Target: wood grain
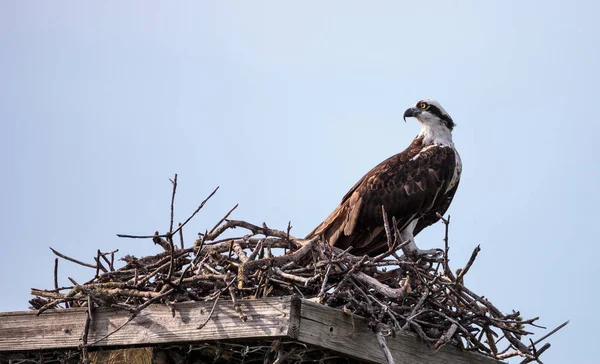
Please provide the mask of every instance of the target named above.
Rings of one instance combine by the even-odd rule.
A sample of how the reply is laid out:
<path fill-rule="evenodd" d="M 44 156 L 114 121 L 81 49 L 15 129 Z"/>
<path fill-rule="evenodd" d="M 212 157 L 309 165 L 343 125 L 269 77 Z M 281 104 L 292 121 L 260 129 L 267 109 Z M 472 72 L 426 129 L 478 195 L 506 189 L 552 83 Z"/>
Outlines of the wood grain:
<path fill-rule="evenodd" d="M 129 323 L 117 332 L 94 345 L 94 347 L 187 342 L 213 340 L 287 336 L 289 327 L 291 297 L 281 298 L 246 300 L 240 300 L 242 312 L 248 317 L 243 323 L 230 301 L 219 302 L 211 318 L 201 330 L 196 328 L 206 320 L 214 302 L 190 302 L 175 304 L 175 318 L 167 306 L 158 304 L 152 305 L 142 311 Z M 37 317 L 32 311 L 0 313 L 0 352 L 45 349 L 78 348 L 85 321 L 86 312 L 83 307 L 65 310 L 50 310 Z M 87 341 L 91 343 L 113 331 L 130 318 L 131 314 L 123 310 L 96 308 Z"/>
<path fill-rule="evenodd" d="M 239 300 L 241 309 L 247 320 L 242 322 L 231 301 L 222 301 L 218 303 L 211 317 L 207 320 L 214 302 L 188 302 L 175 304 L 175 317 L 167 306 L 160 304 L 151 305 L 139 313 L 137 317 L 111 336 L 97 343 L 93 347 L 120 347 L 134 345 L 176 344 L 231 339 L 272 339 L 285 337 L 374 363 L 385 363 L 383 354 L 375 335 L 364 318 L 346 314 L 340 310 L 295 297 L 288 297 L 247 300 Z M 50 310 L 37 317 L 34 311 L 0 313 L 0 353 L 46 349 L 72 349 L 78 347 L 86 317 L 86 310 L 82 308 Z M 404 334 L 393 337 L 386 337 L 386 341 L 396 363 L 410 364 L 425 363 L 497 364 L 501 362 L 448 345 L 436 353 L 412 335 Z M 131 317 L 127 311 L 103 308 L 96 308 L 88 338 L 90 343 L 112 332 Z M 206 320 L 206 325 L 200 329 L 196 328 Z"/>
<path fill-rule="evenodd" d="M 303 300 L 301 310 L 301 316 L 298 340 L 302 342 L 337 351 L 362 360 L 366 360 L 376 363 L 386 363 L 385 359 L 378 343 L 376 336 L 368 326 L 366 320 L 360 317 L 347 315 L 341 311 L 308 301 Z M 460 348 L 449 345 L 436 353 L 412 335 L 405 334 L 386 338 L 387 344 L 396 363 L 409 364 L 419 364 L 423 363 L 436 364 L 460 363 L 465 364 L 498 364 L 502 362 L 474 353 L 462 351 Z"/>

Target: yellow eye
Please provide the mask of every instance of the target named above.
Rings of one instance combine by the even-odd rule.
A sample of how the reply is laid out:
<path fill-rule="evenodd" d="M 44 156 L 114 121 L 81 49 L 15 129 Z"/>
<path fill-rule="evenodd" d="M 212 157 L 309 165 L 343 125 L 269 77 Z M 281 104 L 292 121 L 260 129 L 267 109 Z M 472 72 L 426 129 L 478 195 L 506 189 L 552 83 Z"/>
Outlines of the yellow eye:
<path fill-rule="evenodd" d="M 428 107 L 427 103 L 423 102 L 422 101 L 419 105 L 419 108 L 424 109 L 426 109 Z"/>

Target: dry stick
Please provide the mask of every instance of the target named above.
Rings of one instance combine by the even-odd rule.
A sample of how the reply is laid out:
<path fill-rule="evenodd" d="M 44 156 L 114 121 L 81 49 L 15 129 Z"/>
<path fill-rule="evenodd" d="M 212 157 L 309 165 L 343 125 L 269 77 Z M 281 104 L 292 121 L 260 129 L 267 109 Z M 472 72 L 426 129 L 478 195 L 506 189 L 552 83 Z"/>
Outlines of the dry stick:
<path fill-rule="evenodd" d="M 228 288 L 233 304 L 234 308 L 240 318 L 243 322 L 246 322 L 247 318 L 247 317 L 242 311 L 241 306 L 238 301 L 235 294 L 232 284 L 235 280 L 235 278 L 228 284 Z"/>
<path fill-rule="evenodd" d="M 181 228 L 181 223 L 178 223 L 179 231 L 180 244 L 181 250 L 184 250 L 184 245 L 183 232 Z"/>
<path fill-rule="evenodd" d="M 381 302 L 375 297 L 372 295 L 366 295 L 366 294 L 357 284 L 354 279 L 352 282 L 355 287 L 362 295 L 366 297 L 369 303 L 371 303 L 371 300 L 375 301 L 376 303 L 380 305 L 386 314 L 391 318 L 394 323 L 394 328 L 400 328 L 400 324 L 399 323 L 394 315 L 395 313 L 390 310 L 388 305 Z M 405 319 L 405 317 L 399 314 L 398 315 L 403 319 Z"/>
<path fill-rule="evenodd" d="M 382 206 L 382 211 L 384 223 L 384 228 L 386 235 L 388 250 L 371 259 L 371 262 L 378 262 L 389 256 L 392 253 L 398 250 L 403 248 L 410 243 L 410 240 L 403 242 L 398 245 L 398 241 L 400 240 L 397 225 L 396 218 L 392 216 L 392 223 L 394 227 L 394 240 L 391 236 L 391 231 L 385 211 L 383 204 Z"/>
<path fill-rule="evenodd" d="M 168 267 L 171 263 L 170 261 L 165 263 L 164 264 L 157 268 L 151 273 L 150 274 L 145 276 L 136 286 L 136 287 L 140 288 L 144 285 L 153 277 L 161 271 Z"/>
<path fill-rule="evenodd" d="M 450 322 L 457 325 L 458 329 L 466 335 L 465 338 L 468 338 L 474 341 L 475 344 L 479 349 L 488 354 L 492 351 L 476 339 L 475 335 L 471 333 L 471 332 L 461 325 L 454 319 L 449 316 L 443 312 L 435 310 L 429 309 L 425 309 L 417 314 L 426 313 L 430 313 L 439 315 L 443 317 Z"/>
<path fill-rule="evenodd" d="M 244 263 L 248 262 L 249 259 L 241 247 L 239 243 L 235 242 L 233 242 L 232 245 L 233 250 L 237 255 L 239 259 L 242 263 Z"/>
<path fill-rule="evenodd" d="M 383 353 L 385 359 L 388 364 L 393 364 L 395 363 L 391 352 L 388 346 L 387 345 L 386 340 L 382 333 L 379 330 L 376 335 L 377 341 Z"/>
<path fill-rule="evenodd" d="M 98 278 L 99 276 L 99 259 L 96 257 L 94 257 L 94 259 L 96 263 L 96 267 L 95 274 L 91 281 L 92 281 Z M 99 250 L 98 251 L 99 253 Z"/>
<path fill-rule="evenodd" d="M 177 179 L 178 175 L 176 173 L 173 180 L 170 180 L 173 186 L 172 191 L 171 201 L 170 208 L 170 225 L 169 230 L 170 234 L 173 230 L 174 218 L 174 202 L 176 193 L 177 185 Z"/>
<path fill-rule="evenodd" d="M 534 346 L 535 345 L 541 342 L 560 330 L 571 322 L 568 320 L 560 325 L 550 332 L 534 342 L 533 343 Z M 514 352 L 509 352 L 498 356 L 498 359 L 505 359 L 516 356 L 522 354 L 518 351 L 512 351 Z M 531 348 L 533 348 L 532 344 L 528 346 Z M 541 349 L 537 351 L 539 353 L 543 350 Z"/>
<path fill-rule="evenodd" d="M 42 313 L 49 309 L 54 307 L 61 303 L 65 302 L 65 303 L 70 299 L 66 298 L 61 298 L 63 299 L 57 299 L 50 302 L 46 304 L 37 310 L 39 311 L 36 312 L 36 316 L 38 316 Z"/>
<path fill-rule="evenodd" d="M 202 329 L 208 322 L 212 316 L 220 297 L 221 293 L 220 291 L 219 294 L 215 300 L 210 312 L 209 312 L 208 316 L 204 322 L 197 327 L 198 330 Z"/>
<path fill-rule="evenodd" d="M 318 274 L 312 277 L 308 278 L 295 275 L 283 272 L 279 267 L 273 267 L 274 272 L 281 277 L 282 277 L 288 280 L 297 282 L 301 283 L 306 287 L 313 281 L 319 278 L 321 274 Z"/>
<path fill-rule="evenodd" d="M 247 279 L 248 274 L 250 274 L 259 267 L 264 266 L 282 265 L 292 261 L 296 262 L 300 260 L 313 249 L 318 240 L 317 237 L 307 242 L 303 247 L 288 255 L 254 260 L 239 265 L 238 270 L 238 287 L 240 290 Z"/>
<path fill-rule="evenodd" d="M 416 314 L 418 309 L 423 305 L 429 294 L 429 288 L 425 288 L 425 289 L 416 305 L 415 305 L 410 314 L 407 318 L 407 322 L 405 324 L 402 328 L 402 330 L 406 330 L 407 329 L 409 325 L 415 325 L 412 321 Z"/>
<path fill-rule="evenodd" d="M 109 265 L 109 271 L 114 271 L 114 268 L 111 262 L 107 257 L 106 259 L 106 255 L 101 253 L 100 257 Z"/>
<path fill-rule="evenodd" d="M 551 347 L 551 343 L 547 343 L 540 348 L 540 349 L 535 351 L 535 353 L 534 358 L 527 358 L 520 363 L 521 364 L 526 364 L 531 362 L 535 360 L 537 362 L 541 364 L 542 363 L 539 359 L 539 356 L 544 352 Z"/>
<path fill-rule="evenodd" d="M 254 260 L 263 247 L 263 243 L 264 239 L 260 240 L 262 241 L 259 241 L 255 248 L 248 257 L 248 260 Z"/>
<path fill-rule="evenodd" d="M 49 247 L 54 254 L 64 259 L 75 263 L 83 266 L 95 269 L 98 267 L 96 266 L 91 264 L 85 263 L 73 258 L 71 258 L 67 256 L 62 254 L 50 247 Z"/>
<path fill-rule="evenodd" d="M 82 356 L 82 364 L 86 364 L 90 363 L 87 347 L 88 347 L 88 343 L 87 343 L 89 331 L 92 319 L 92 312 L 94 303 L 92 301 L 90 296 L 88 296 L 88 307 L 86 311 L 86 319 L 84 329 L 82 335 L 82 342 L 81 346 Z"/>
<path fill-rule="evenodd" d="M 116 249 L 114 250 L 102 253 L 100 253 L 104 256 L 111 254 L 113 254 L 119 251 L 119 249 Z"/>
<path fill-rule="evenodd" d="M 534 342 L 529 346 L 531 347 L 541 342 L 545 339 L 552 335 L 564 327 L 568 324 L 569 324 L 570 320 L 568 320 L 560 325 L 550 332 Z"/>
<path fill-rule="evenodd" d="M 200 260 L 200 257 L 203 257 L 203 262 L 208 256 L 208 252 L 203 255 L 201 254 L 202 252 L 205 241 L 204 236 L 197 247 L 196 244 L 193 249 L 195 256 L 191 263 L 186 267 L 181 276 L 180 281 L 182 280 L 190 267 L 194 268 L 199 265 L 198 264 Z"/>
<path fill-rule="evenodd" d="M 384 205 L 381 206 L 384 225 L 384 227 L 386 235 L 388 248 L 388 251 L 392 251 L 395 242 L 391 240 L 391 232 L 390 227 L 388 222 L 388 218 L 385 210 Z"/>
<path fill-rule="evenodd" d="M 56 291 L 57 289 L 57 292 L 59 287 L 58 284 L 58 258 L 55 258 L 54 271 L 54 285 Z"/>
<path fill-rule="evenodd" d="M 167 281 L 171 281 L 171 279 L 174 267 L 174 259 L 175 249 L 173 241 L 173 235 L 172 230 L 173 232 L 174 216 L 174 202 L 176 193 L 177 185 L 177 174 L 175 174 L 174 178 L 171 182 L 173 186 L 172 191 L 171 201 L 170 208 L 170 219 L 169 232 L 167 235 L 167 240 L 170 246 L 170 264 L 168 273 L 167 277 Z M 181 225 L 177 228 L 181 231 Z"/>
<path fill-rule="evenodd" d="M 171 294 L 175 289 L 171 289 L 147 301 L 143 304 L 131 310 L 132 314 L 124 323 L 111 332 L 89 344 L 89 346 L 95 345 L 99 342 L 104 340 L 117 332 L 134 319 L 142 310 L 158 300 L 163 298 Z"/>
<path fill-rule="evenodd" d="M 171 249 L 171 245 L 167 241 L 162 238 L 162 234 L 161 236 L 158 231 L 155 231 L 155 233 L 153 237 L 152 238 L 152 242 L 153 240 L 154 244 L 159 245 L 163 248 L 165 252 L 169 252 Z"/>
<path fill-rule="evenodd" d="M 203 200 L 196 210 L 192 213 L 192 215 L 187 218 L 172 234 L 174 234 L 181 230 L 202 208 L 211 197 L 216 193 L 219 188 L 219 186 L 218 185 L 205 200 Z"/>
<path fill-rule="evenodd" d="M 346 284 L 351 276 L 359 269 L 363 262 L 367 259 L 368 255 L 364 255 L 358 262 L 354 264 L 351 268 L 344 276 L 341 282 L 340 281 L 332 294 L 331 293 L 330 299 L 332 300 L 336 298 L 340 291 Z"/>
<path fill-rule="evenodd" d="M 65 299 L 68 295 L 51 291 L 40 290 L 32 287 L 31 291 L 31 295 L 48 298 L 61 300 L 59 299 Z"/>
<path fill-rule="evenodd" d="M 168 237 L 169 234 L 173 235 L 177 233 L 197 214 L 206 203 L 217 191 L 220 187 L 216 187 L 213 191 L 199 206 L 184 222 L 183 224 L 179 225 L 176 230 L 167 234 L 159 235 L 161 234 L 149 235 L 137 235 L 121 234 L 117 234 L 118 237 L 122 238 L 143 239 L 164 238 Z"/>
<path fill-rule="evenodd" d="M 136 297 L 154 299 L 162 297 L 163 293 L 156 292 L 152 291 L 141 291 L 133 289 L 109 288 L 111 289 L 106 289 L 102 292 L 108 295 L 119 295 L 131 297 Z"/>
<path fill-rule="evenodd" d="M 449 252 L 449 241 L 448 236 L 450 220 L 450 216 L 449 214 L 446 220 L 440 213 L 436 213 L 437 217 L 444 223 L 445 227 L 445 234 L 444 238 L 445 248 L 443 264 L 444 270 L 444 274 L 452 280 L 455 280 L 454 274 L 452 272 L 449 267 L 449 260 L 448 256 Z"/>
<path fill-rule="evenodd" d="M 394 250 L 393 251 L 389 251 L 389 250 L 373 258 L 368 262 L 371 263 L 377 263 L 389 256 L 395 251 L 403 248 L 412 242 L 408 240 L 396 246 L 394 246 Z M 396 265 L 397 260 L 394 264 L 388 264 L 391 265 Z"/>
<path fill-rule="evenodd" d="M 358 272 L 355 274 L 355 278 L 370 287 L 374 289 L 378 292 L 391 299 L 399 299 L 405 297 L 407 287 L 410 285 L 406 282 L 399 288 L 392 288 L 387 285 L 380 282 L 376 279 L 362 272 Z"/>
<path fill-rule="evenodd" d="M 456 280 L 459 284 L 462 283 L 464 277 L 474 262 L 477 256 L 479 251 L 481 250 L 479 244 L 474 250 L 469 260 L 465 266 L 458 274 Z"/>
<path fill-rule="evenodd" d="M 528 324 L 539 328 L 546 329 L 546 327 L 540 326 L 533 323 L 538 320 L 539 320 L 539 316 L 531 319 L 526 320 L 506 319 L 501 319 L 493 317 L 487 317 L 487 319 L 498 322 L 504 323 L 515 324 L 513 325 L 522 324 L 520 325 Z"/>
<path fill-rule="evenodd" d="M 332 265 L 330 260 L 327 266 L 327 267 L 323 281 L 321 287 L 319 294 L 317 296 L 318 299 L 321 300 L 325 293 L 327 283 Z"/>
<path fill-rule="evenodd" d="M 170 282 L 172 276 L 175 263 L 175 259 L 174 254 L 175 256 L 175 251 L 173 242 L 172 238 L 168 238 L 171 248 L 170 253 L 171 253 L 170 256 L 169 269 L 166 280 Z"/>
<path fill-rule="evenodd" d="M 533 343 L 534 342 L 530 339 L 529 339 L 531 344 L 530 347 L 532 348 L 533 354 L 533 358 L 528 358 L 521 362 L 523 364 L 528 363 L 535 360 L 537 362 L 541 364 L 542 364 L 540 360 L 538 359 L 540 354 L 537 349 Z"/>
<path fill-rule="evenodd" d="M 524 354 L 529 354 L 529 349 L 508 330 L 503 326 L 498 326 L 502 331 L 508 341 L 519 351 Z M 489 309 L 490 313 L 496 316 L 503 317 L 502 313 L 492 304 L 486 299 L 485 300 L 476 294 L 471 291 L 462 284 L 460 289 L 472 297 L 478 300 L 482 303 Z"/>
<path fill-rule="evenodd" d="M 223 216 L 213 227 L 208 233 L 211 234 L 224 222 L 239 205 L 239 203 L 238 203 Z"/>
<path fill-rule="evenodd" d="M 97 264 L 97 272 L 99 272 L 99 269 L 103 271 L 105 273 L 107 273 L 109 270 L 105 268 L 103 264 L 101 263 L 100 258 L 103 256 L 99 248 L 97 251 L 97 256 L 95 259 L 95 260 Z"/>
<path fill-rule="evenodd" d="M 457 324 L 453 323 L 449 328 L 440 338 L 436 343 L 434 346 L 434 350 L 437 352 L 438 351 L 449 342 L 457 330 L 458 328 Z"/>
<path fill-rule="evenodd" d="M 232 228 L 241 227 L 246 229 L 252 232 L 253 234 L 258 235 L 277 237 L 288 240 L 288 236 L 286 232 L 280 230 L 272 229 L 264 226 L 262 227 L 243 221 L 237 220 L 229 220 L 224 224 L 222 225 L 213 232 L 208 234 L 207 240 L 213 240 L 215 239 L 228 229 Z"/>
<path fill-rule="evenodd" d="M 481 331 L 485 333 L 488 344 L 494 355 L 496 358 L 498 355 L 498 351 L 493 334 L 495 333 L 489 328 L 489 324 L 482 328 L 484 329 Z"/>

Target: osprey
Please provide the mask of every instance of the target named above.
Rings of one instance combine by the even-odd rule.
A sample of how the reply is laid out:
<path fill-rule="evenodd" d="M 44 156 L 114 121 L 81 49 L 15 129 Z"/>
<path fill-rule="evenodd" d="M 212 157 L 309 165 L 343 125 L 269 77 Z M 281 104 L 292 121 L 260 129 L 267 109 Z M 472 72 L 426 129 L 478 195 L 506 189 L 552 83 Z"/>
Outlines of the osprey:
<path fill-rule="evenodd" d="M 352 246 L 351 252 L 356 255 L 367 254 L 373 256 L 388 250 L 387 240 L 382 217 L 382 206 L 384 206 L 389 222 L 395 217 L 402 244 L 408 241 L 404 252 L 414 258 L 424 255 L 437 254 L 437 250 L 419 250 L 415 244 L 414 237 L 425 228 L 439 220 L 438 213 L 443 215 L 450 205 L 458 186 L 462 167 L 460 158 L 452 140 L 452 130 L 455 125 L 452 119 L 439 103 L 425 98 L 404 112 L 404 121 L 408 117 L 414 117 L 421 123 L 422 127 L 419 133 L 406 150 L 385 160 L 371 170 L 357 182 L 343 198 L 339 206 L 313 231 L 305 238 L 310 239 L 322 236 L 330 245 L 344 249 Z"/>

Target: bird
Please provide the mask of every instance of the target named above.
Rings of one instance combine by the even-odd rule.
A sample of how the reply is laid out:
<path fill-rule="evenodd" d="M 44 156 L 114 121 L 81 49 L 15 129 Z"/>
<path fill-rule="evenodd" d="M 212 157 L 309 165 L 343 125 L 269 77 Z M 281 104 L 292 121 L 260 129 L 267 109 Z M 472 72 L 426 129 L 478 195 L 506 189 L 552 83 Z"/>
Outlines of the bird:
<path fill-rule="evenodd" d="M 416 118 L 421 124 L 420 132 L 405 150 L 381 162 L 367 173 L 346 193 L 341 202 L 325 220 L 306 236 L 307 239 L 321 238 L 332 246 L 349 250 L 351 254 L 375 256 L 389 250 L 383 217 L 384 209 L 389 223 L 396 221 L 404 254 L 415 260 L 424 257 L 439 257 L 440 249 L 421 250 L 416 246 L 414 237 L 425 228 L 437 222 L 450 206 L 458 187 L 462 170 L 462 163 L 452 139 L 452 132 L 456 123 L 437 101 L 424 98 L 405 111 L 403 118 Z"/>

